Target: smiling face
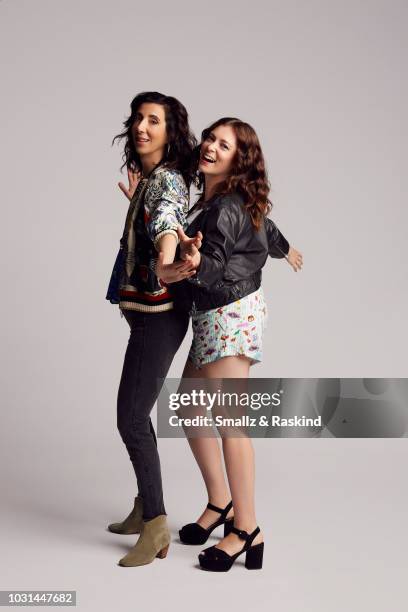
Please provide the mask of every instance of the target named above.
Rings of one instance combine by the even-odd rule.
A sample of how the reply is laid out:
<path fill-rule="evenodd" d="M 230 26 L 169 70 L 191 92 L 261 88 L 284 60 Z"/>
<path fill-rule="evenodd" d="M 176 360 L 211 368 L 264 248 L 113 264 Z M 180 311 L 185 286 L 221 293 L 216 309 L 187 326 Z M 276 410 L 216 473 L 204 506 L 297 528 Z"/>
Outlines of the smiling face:
<path fill-rule="evenodd" d="M 142 160 L 145 157 L 154 157 L 157 163 L 162 159 L 167 142 L 167 138 L 165 114 L 165 110 L 162 105 L 154 103 L 143 103 L 138 109 L 135 120 L 131 129 L 133 143 L 136 151 Z"/>
<path fill-rule="evenodd" d="M 232 168 L 232 164 L 237 148 L 237 141 L 234 130 L 230 125 L 220 125 L 212 130 L 201 145 L 200 152 L 199 171 L 208 176 L 221 177 L 228 176 Z"/>

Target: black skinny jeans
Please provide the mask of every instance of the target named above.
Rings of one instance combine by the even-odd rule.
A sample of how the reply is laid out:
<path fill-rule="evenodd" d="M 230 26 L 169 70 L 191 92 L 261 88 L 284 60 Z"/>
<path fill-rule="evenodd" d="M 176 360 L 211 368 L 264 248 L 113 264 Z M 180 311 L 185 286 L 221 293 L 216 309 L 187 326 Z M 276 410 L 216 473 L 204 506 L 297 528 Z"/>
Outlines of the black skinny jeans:
<path fill-rule="evenodd" d="M 136 476 L 139 493 L 143 501 L 143 519 L 147 520 L 166 513 L 164 505 L 160 464 L 156 438 L 150 415 L 160 391 L 158 379 L 165 379 L 175 354 L 182 343 L 188 327 L 189 317 L 187 313 L 173 310 L 156 313 L 146 313 L 124 309 L 123 313 L 130 327 L 130 335 L 124 361 L 122 374 L 118 392 L 117 411 L 117 426 L 122 439 L 128 451 Z"/>

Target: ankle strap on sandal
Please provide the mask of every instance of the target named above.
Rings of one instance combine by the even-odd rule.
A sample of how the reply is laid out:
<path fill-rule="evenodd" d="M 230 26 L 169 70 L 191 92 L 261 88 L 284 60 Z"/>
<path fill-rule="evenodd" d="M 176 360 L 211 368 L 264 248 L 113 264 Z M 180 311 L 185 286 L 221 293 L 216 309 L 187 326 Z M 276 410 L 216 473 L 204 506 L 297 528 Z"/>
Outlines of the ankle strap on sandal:
<path fill-rule="evenodd" d="M 239 530 L 234 525 L 231 529 L 231 532 L 236 534 L 241 539 L 245 541 L 246 545 L 250 546 L 252 542 L 255 538 L 260 532 L 260 529 L 258 525 L 255 530 L 250 534 L 243 530 Z"/>
<path fill-rule="evenodd" d="M 222 518 L 225 518 L 228 513 L 232 508 L 232 500 L 231 500 L 224 509 L 218 507 L 209 502 L 207 505 L 207 508 L 216 512 L 220 513 Z"/>

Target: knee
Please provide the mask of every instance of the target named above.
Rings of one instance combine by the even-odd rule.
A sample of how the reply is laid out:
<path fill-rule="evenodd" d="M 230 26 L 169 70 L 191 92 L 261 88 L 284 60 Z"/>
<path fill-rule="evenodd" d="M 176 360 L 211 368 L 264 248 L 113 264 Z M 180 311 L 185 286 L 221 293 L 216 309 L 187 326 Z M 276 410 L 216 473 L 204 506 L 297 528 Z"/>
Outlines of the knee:
<path fill-rule="evenodd" d="M 150 433 L 149 426 L 149 420 L 142 419 L 144 420 L 137 419 L 118 411 L 117 418 L 117 428 L 122 439 L 125 445 L 138 446 L 142 437 L 143 438 L 148 433 Z"/>

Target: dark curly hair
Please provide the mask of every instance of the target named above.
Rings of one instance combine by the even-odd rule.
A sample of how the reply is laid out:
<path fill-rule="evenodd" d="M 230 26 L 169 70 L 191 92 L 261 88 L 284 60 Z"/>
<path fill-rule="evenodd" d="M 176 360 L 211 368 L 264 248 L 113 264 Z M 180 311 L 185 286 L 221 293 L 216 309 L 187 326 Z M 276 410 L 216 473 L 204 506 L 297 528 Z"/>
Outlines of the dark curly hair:
<path fill-rule="evenodd" d="M 188 187 L 195 176 L 192 161 L 192 154 L 198 142 L 189 128 L 187 109 L 176 98 L 157 92 L 143 92 L 136 95 L 131 102 L 131 114 L 124 122 L 124 130 L 113 138 L 112 146 L 116 140 L 125 139 L 124 150 L 122 157 L 124 163 L 120 169 L 127 168 L 134 172 L 141 170 L 140 156 L 136 152 L 131 134 L 131 128 L 136 119 L 138 110 L 143 103 L 155 103 L 163 106 L 165 111 L 166 129 L 169 146 L 158 165 L 163 165 L 180 171 Z"/>
<path fill-rule="evenodd" d="M 259 230 L 263 217 L 267 215 L 272 208 L 272 203 L 268 197 L 270 188 L 262 150 L 255 130 L 248 124 L 236 118 L 225 117 L 218 120 L 202 131 L 201 139 L 202 143 L 213 130 L 222 125 L 231 126 L 235 134 L 237 142 L 237 150 L 232 162 L 232 168 L 230 174 L 216 189 L 216 194 L 225 194 L 233 192 L 238 192 L 243 196 L 246 207 L 250 214 L 252 223 L 255 229 Z M 194 150 L 194 162 L 197 175 L 200 153 L 200 145 Z M 202 189 L 204 185 L 204 174 L 199 172 L 196 181 L 198 188 Z"/>

